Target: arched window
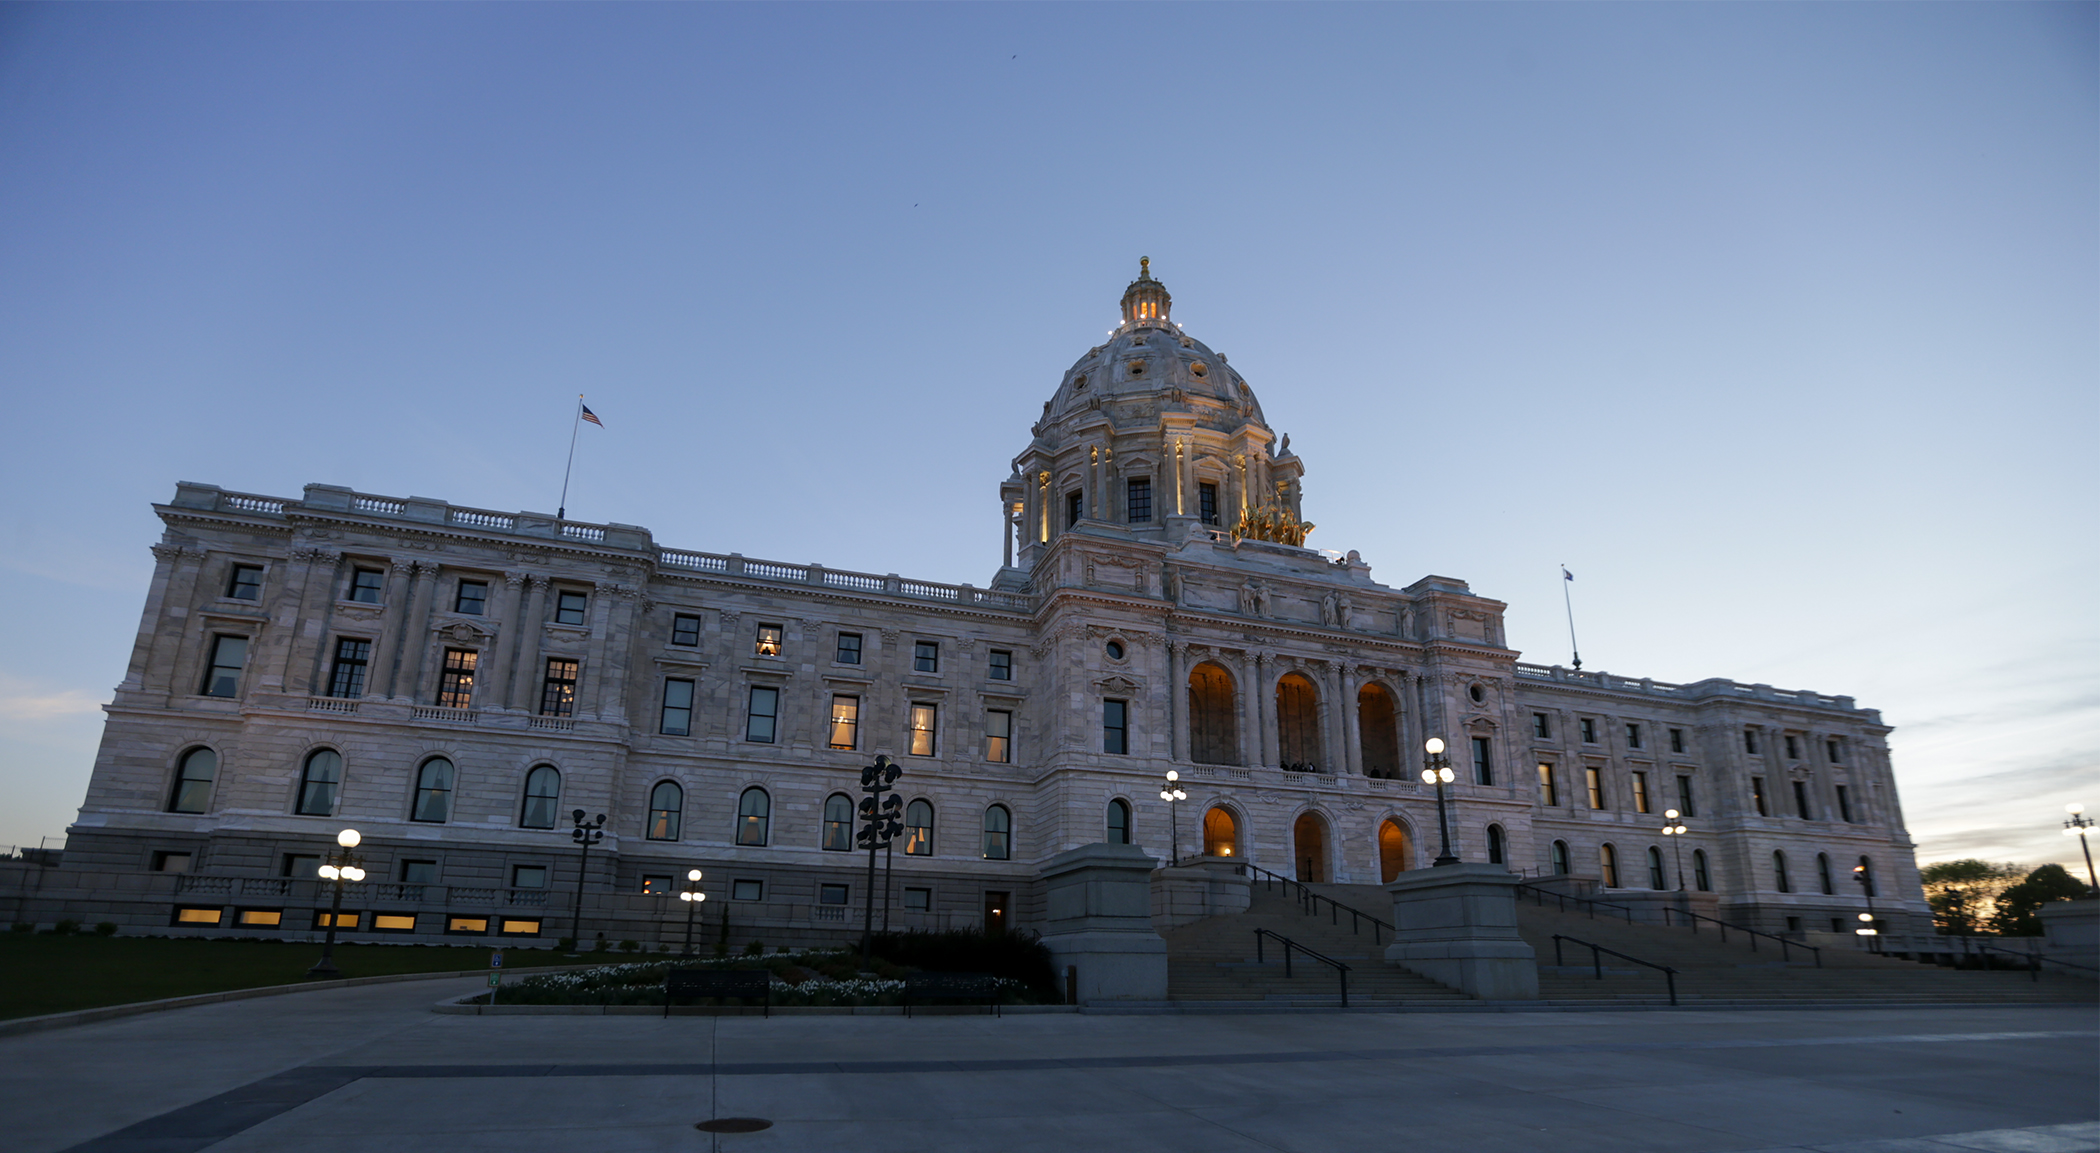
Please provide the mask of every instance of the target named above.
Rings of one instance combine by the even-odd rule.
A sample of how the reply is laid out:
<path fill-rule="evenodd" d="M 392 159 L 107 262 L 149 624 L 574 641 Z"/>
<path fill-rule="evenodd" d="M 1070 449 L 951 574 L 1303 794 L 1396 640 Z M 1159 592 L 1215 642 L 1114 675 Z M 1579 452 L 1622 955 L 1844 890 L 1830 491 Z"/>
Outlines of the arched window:
<path fill-rule="evenodd" d="M 1569 848 L 1566 842 L 1555 840 L 1551 846 L 1551 865 L 1554 875 L 1567 875 L 1571 873 L 1571 862 Z"/>
<path fill-rule="evenodd" d="M 1784 893 L 1792 892 L 1791 883 L 1788 873 L 1786 859 L 1783 851 L 1774 851 L 1772 856 L 1775 884 L 1778 891 Z"/>
<path fill-rule="evenodd" d="M 675 841 L 680 838 L 682 826 L 683 790 L 676 782 L 662 781 L 653 787 L 650 796 L 646 839 L 657 841 Z"/>
<path fill-rule="evenodd" d="M 1397 728 L 1397 714 L 1392 697 L 1383 686 L 1371 682 L 1359 690 L 1358 714 L 1361 756 L 1364 775 L 1375 778 L 1397 778 L 1400 774 Z"/>
<path fill-rule="evenodd" d="M 1617 858 L 1615 848 L 1612 844 L 1606 843 L 1600 846 L 1600 863 L 1604 887 L 1617 888 L 1621 887 Z"/>
<path fill-rule="evenodd" d="M 854 804 L 847 795 L 840 793 L 828 797 L 824 803 L 821 848 L 827 851 L 848 851 L 852 848 L 853 834 Z"/>
<path fill-rule="evenodd" d="M 768 844 L 770 824 L 770 797 L 763 788 L 751 787 L 742 792 L 739 803 L 735 840 L 738 846 L 764 846 Z"/>
<path fill-rule="evenodd" d="M 1277 682 L 1276 695 L 1279 756 L 1283 767 L 1315 772 L 1323 758 L 1320 739 L 1317 690 L 1309 679 L 1297 673 L 1288 673 Z"/>
<path fill-rule="evenodd" d="M 312 752 L 305 761 L 297 801 L 296 813 L 302 815 L 331 816 L 336 806 L 342 777 L 342 759 L 338 753 L 328 748 Z"/>
<path fill-rule="evenodd" d="M 1821 892 L 1826 895 L 1834 895 L 1835 889 L 1828 855 L 1823 853 L 1818 853 L 1816 860 L 1818 879 Z"/>
<path fill-rule="evenodd" d="M 1188 677 L 1190 758 L 1196 763 L 1235 765 L 1240 763 L 1238 746 L 1236 686 L 1232 675 L 1222 666 L 1213 662 L 1204 662 L 1193 669 Z"/>
<path fill-rule="evenodd" d="M 992 805 L 985 810 L 983 822 L 983 841 L 982 854 L 985 859 L 996 860 L 1010 859 L 1011 849 L 1011 819 L 1009 811 L 1002 805 Z"/>
<path fill-rule="evenodd" d="M 454 766 L 447 758 L 433 757 L 423 763 L 418 770 L 416 789 L 410 818 L 417 822 L 442 823 L 448 819 L 454 779 Z"/>
<path fill-rule="evenodd" d="M 538 765 L 528 771 L 525 781 L 524 799 L 520 822 L 521 828 L 550 829 L 555 827 L 560 791 L 560 774 L 552 765 Z"/>
<path fill-rule="evenodd" d="M 934 855 L 934 810 L 930 803 L 919 798 L 907 805 L 905 817 L 906 837 L 905 852 L 909 855 Z"/>
<path fill-rule="evenodd" d="M 1694 876 L 1697 889 L 1702 892 L 1712 892 L 1712 885 L 1706 855 L 1703 850 L 1695 850 L 1693 854 Z"/>
<path fill-rule="evenodd" d="M 1111 844 L 1132 844 L 1131 809 L 1126 801 L 1119 799 L 1111 799 L 1107 808 L 1105 842 Z"/>
<path fill-rule="evenodd" d="M 189 751 L 181 758 L 167 811 L 177 813 L 202 813 L 206 810 L 219 759 L 213 749 L 201 747 Z"/>
<path fill-rule="evenodd" d="M 1487 840 L 1488 862 L 1494 864 L 1506 864 L 1505 835 L 1501 826 L 1492 824 L 1487 827 Z"/>
<path fill-rule="evenodd" d="M 1237 855 L 1237 821 L 1229 811 L 1221 807 L 1213 807 L 1206 812 L 1203 821 L 1204 855 L 1216 857 L 1231 857 Z"/>
<path fill-rule="evenodd" d="M 1650 845 L 1646 850 L 1650 887 L 1655 890 L 1662 890 L 1667 887 L 1662 854 L 1659 847 Z"/>
<path fill-rule="evenodd" d="M 1873 868 L 1871 859 L 1864 855 L 1859 858 L 1857 875 L 1864 882 L 1863 887 L 1865 894 L 1870 897 L 1877 895 L 1873 874 Z"/>
<path fill-rule="evenodd" d="M 1381 883 L 1389 883 L 1409 867 L 1409 846 L 1407 832 L 1400 823 L 1390 818 L 1381 823 L 1377 834 L 1380 865 Z"/>
<path fill-rule="evenodd" d="M 1322 883 L 1326 882 L 1327 839 L 1325 822 L 1317 813 L 1307 812 L 1296 818 L 1293 827 L 1294 861 L 1299 882 Z"/>

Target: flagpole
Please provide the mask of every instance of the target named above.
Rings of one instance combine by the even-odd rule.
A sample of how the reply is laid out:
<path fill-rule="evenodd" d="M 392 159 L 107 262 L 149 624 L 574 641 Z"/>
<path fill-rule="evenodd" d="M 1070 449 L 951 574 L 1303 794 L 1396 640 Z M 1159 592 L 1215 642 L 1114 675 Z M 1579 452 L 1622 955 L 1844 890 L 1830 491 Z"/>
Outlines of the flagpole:
<path fill-rule="evenodd" d="M 1578 672 L 1582 666 L 1572 616 L 1572 608 L 1571 597 L 1567 587 L 1572 581 L 1572 576 L 1563 564 L 1562 568 L 1563 578 L 1564 605 L 1566 609 L 1573 656 L 1573 668 Z"/>
<path fill-rule="evenodd" d="M 574 450 L 576 445 L 584 398 L 579 393 L 577 408 L 572 420 L 572 439 L 565 470 L 561 496 L 558 508 L 557 520 L 565 520 L 566 506 L 566 494 L 573 465 Z"/>

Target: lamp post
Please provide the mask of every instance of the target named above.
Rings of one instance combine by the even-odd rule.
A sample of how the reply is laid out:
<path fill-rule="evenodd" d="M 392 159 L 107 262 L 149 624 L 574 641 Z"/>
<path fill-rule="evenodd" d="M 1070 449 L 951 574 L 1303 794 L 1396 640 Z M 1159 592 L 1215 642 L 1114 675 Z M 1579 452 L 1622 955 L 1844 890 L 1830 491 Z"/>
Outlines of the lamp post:
<path fill-rule="evenodd" d="M 332 976 L 339 972 L 331 959 L 339 920 L 345 882 L 361 882 L 365 876 L 360 857 L 353 851 L 362 840 L 358 831 L 346 828 L 338 833 L 336 840 L 338 848 L 329 854 L 317 871 L 320 878 L 332 882 L 334 891 L 322 958 L 307 972 L 309 976 Z"/>
<path fill-rule="evenodd" d="M 1872 880 L 1866 865 L 1862 864 L 1854 867 L 1852 871 L 1855 879 L 1860 885 L 1869 910 L 1856 918 L 1864 924 L 1855 930 L 1856 935 L 1866 939 L 1870 951 L 1879 953 L 1878 931 L 1872 900 L 1874 894 Z"/>
<path fill-rule="evenodd" d="M 597 815 L 594 820 L 586 822 L 586 810 L 578 809 L 572 811 L 572 841 L 578 845 L 581 851 L 578 879 L 572 921 L 572 953 L 568 956 L 574 956 L 581 952 L 580 919 L 589 848 L 603 839 L 606 816 L 602 813 Z"/>
<path fill-rule="evenodd" d="M 1420 777 L 1424 783 L 1434 785 L 1436 792 L 1441 854 L 1433 861 L 1433 868 L 1461 863 L 1459 858 L 1451 850 L 1446 809 L 1445 786 L 1456 778 L 1444 751 L 1446 746 L 1441 737 L 1431 737 L 1425 743 L 1425 767 Z"/>
<path fill-rule="evenodd" d="M 1689 832 L 1688 827 L 1683 824 L 1678 810 L 1670 809 L 1665 814 L 1667 823 L 1661 830 L 1666 837 L 1678 838 Z M 1677 890 L 1682 893 L 1685 889 L 1681 850 L 1681 841 L 1673 839 L 1672 843 L 1677 875 Z"/>
<path fill-rule="evenodd" d="M 693 954 L 692 943 L 695 915 L 701 903 L 706 900 L 706 895 L 698 889 L 703 875 L 702 870 L 696 868 L 689 871 L 687 875 L 688 886 L 680 893 L 681 900 L 687 904 L 688 914 L 682 957 L 690 958 Z"/>
<path fill-rule="evenodd" d="M 861 785 L 864 795 L 857 809 L 863 823 L 856 833 L 856 839 L 869 853 L 864 930 L 861 951 L 861 964 L 864 969 L 869 965 L 872 954 L 875 891 L 877 871 L 877 850 L 888 846 L 902 831 L 903 800 L 893 792 L 894 783 L 901 774 L 901 768 L 886 755 L 878 755 L 874 763 L 862 769 Z"/>
<path fill-rule="evenodd" d="M 1165 783 L 1159 795 L 1161 799 L 1169 803 L 1170 811 L 1170 828 L 1172 840 L 1172 849 L 1170 855 L 1170 865 L 1179 865 L 1178 818 L 1178 803 L 1187 798 L 1187 793 L 1178 783 L 1178 771 L 1168 770 L 1165 777 Z"/>
<path fill-rule="evenodd" d="M 2089 835 L 2096 823 L 2091 819 L 2083 817 L 2084 806 L 2080 803 L 2066 804 L 2065 810 L 2072 815 L 2065 823 L 2064 835 L 2079 837 L 2085 860 L 2088 867 L 2090 889 L 2100 893 L 2100 875 L 2096 875 L 2090 849 Z"/>

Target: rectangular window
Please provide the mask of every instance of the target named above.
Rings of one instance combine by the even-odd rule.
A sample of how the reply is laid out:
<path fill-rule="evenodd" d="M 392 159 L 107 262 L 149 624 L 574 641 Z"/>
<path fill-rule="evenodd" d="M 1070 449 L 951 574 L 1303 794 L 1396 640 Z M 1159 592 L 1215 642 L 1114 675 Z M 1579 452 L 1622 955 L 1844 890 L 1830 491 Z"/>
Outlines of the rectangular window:
<path fill-rule="evenodd" d="M 571 717 L 574 712 L 580 663 L 574 659 L 551 658 L 547 661 L 540 710 L 540 715 L 556 717 Z"/>
<path fill-rule="evenodd" d="M 237 912 L 237 924 L 246 927 L 259 927 L 276 928 L 282 925 L 282 909 L 242 909 Z"/>
<path fill-rule="evenodd" d="M 732 882 L 731 899 L 739 901 L 759 901 L 763 899 L 763 881 L 748 879 L 737 879 Z"/>
<path fill-rule="evenodd" d="M 318 875 L 317 871 L 322 859 L 319 855 L 297 854 L 286 854 L 281 863 L 282 876 L 295 879 L 316 879 Z"/>
<path fill-rule="evenodd" d="M 825 883 L 819 885 L 819 904 L 840 906 L 850 903 L 850 887 L 845 884 Z"/>
<path fill-rule="evenodd" d="M 1693 777 L 1681 774 L 1676 777 L 1678 807 L 1682 816 L 1689 818 L 1697 816 Z"/>
<path fill-rule="evenodd" d="M 903 907 L 908 911 L 926 911 L 930 909 L 931 888 L 904 888 L 903 893 Z"/>
<path fill-rule="evenodd" d="M 1755 755 L 1759 754 L 1759 746 L 1755 730 L 1746 729 L 1743 734 L 1745 750 L 1748 754 Z"/>
<path fill-rule="evenodd" d="M 1550 739 L 1552 734 L 1550 719 L 1549 715 L 1544 713 L 1533 713 L 1533 729 L 1534 737 L 1538 739 Z"/>
<path fill-rule="evenodd" d="M 1146 523 L 1152 521 L 1152 505 L 1151 482 L 1149 477 L 1131 478 L 1127 481 L 1127 518 L 1130 523 Z"/>
<path fill-rule="evenodd" d="M 1800 758 L 1798 739 L 1793 735 L 1785 735 L 1784 740 L 1785 752 L 1787 759 L 1793 760 Z"/>
<path fill-rule="evenodd" d="M 1809 805 L 1805 781 L 1792 781 L 1792 789 L 1798 817 L 1804 820 L 1814 820 Z"/>
<path fill-rule="evenodd" d="M 936 748 L 936 732 L 937 708 L 934 704 L 914 703 L 910 705 L 908 737 L 908 751 L 911 756 L 934 756 Z"/>
<path fill-rule="evenodd" d="M 465 935 L 480 935 L 488 933 L 489 917 L 480 917 L 451 916 L 447 918 L 446 932 L 450 934 Z"/>
<path fill-rule="evenodd" d="M 995 763 L 1011 763 L 1011 751 L 1012 715 L 1010 711 L 1000 710 L 989 710 L 986 715 L 986 760 Z"/>
<path fill-rule="evenodd" d="M 1626 729 L 1627 744 L 1630 749 L 1642 749 L 1642 737 L 1641 726 L 1637 724 L 1627 724 Z"/>
<path fill-rule="evenodd" d="M 927 641 L 916 641 L 914 647 L 914 672 L 933 674 L 939 672 L 939 647 L 937 642 Z"/>
<path fill-rule="evenodd" d="M 405 860 L 401 862 L 400 883 L 425 885 L 438 883 L 438 865 L 436 861 L 428 860 Z"/>
<path fill-rule="evenodd" d="M 557 600 L 555 618 L 557 623 L 569 625 L 582 625 L 586 623 L 586 614 L 588 603 L 588 596 L 582 592 L 563 591 L 557 594 Z"/>
<path fill-rule="evenodd" d="M 672 645 L 684 647 L 695 647 L 700 643 L 701 617 L 691 614 L 675 614 L 673 618 L 670 641 Z"/>
<path fill-rule="evenodd" d="M 357 698 L 363 696 L 372 643 L 365 639 L 339 638 L 329 680 L 328 696 L 340 698 Z"/>
<path fill-rule="evenodd" d="M 1683 729 L 1671 728 L 1669 734 L 1670 751 L 1674 753 L 1683 753 L 1685 749 Z"/>
<path fill-rule="evenodd" d="M 1219 525 L 1219 508 L 1218 489 L 1214 483 L 1199 483 L 1198 490 L 1199 518 L 1204 525 Z"/>
<path fill-rule="evenodd" d="M 547 866 L 518 865 L 511 868 L 511 888 L 534 890 L 547 888 L 548 870 Z"/>
<path fill-rule="evenodd" d="M 779 695 L 778 688 L 766 686 L 751 686 L 749 693 L 746 740 L 758 743 L 774 743 L 776 739 Z"/>
<path fill-rule="evenodd" d="M 760 624 L 757 629 L 754 645 L 754 655 L 765 657 L 781 657 L 783 653 L 782 636 L 783 630 L 780 624 Z"/>
<path fill-rule="evenodd" d="M 193 857 L 190 852 L 159 851 L 153 854 L 152 863 L 153 872 L 189 873 Z"/>
<path fill-rule="evenodd" d="M 837 750 L 857 750 L 860 698 L 854 695 L 836 694 L 832 696 L 829 738 L 829 748 Z"/>
<path fill-rule="evenodd" d="M 1597 732 L 1594 718 L 1580 718 L 1579 723 L 1580 740 L 1585 743 L 1597 743 Z"/>
<path fill-rule="evenodd" d="M 1472 737 L 1471 741 L 1474 771 L 1476 784 L 1483 785 L 1490 785 L 1494 784 L 1490 739 L 1485 737 Z"/>
<path fill-rule="evenodd" d="M 994 649 L 988 653 L 988 677 L 992 680 L 1009 682 L 1013 680 L 1013 655 L 1011 651 Z"/>
<path fill-rule="evenodd" d="M 664 687 L 659 732 L 664 735 L 681 736 L 690 736 L 695 682 L 688 679 L 666 679 Z"/>
<path fill-rule="evenodd" d="M 219 908 L 191 907 L 178 907 L 174 920 L 176 925 L 220 925 L 223 915 L 223 910 Z"/>
<path fill-rule="evenodd" d="M 1076 525 L 1082 518 L 1084 509 L 1083 495 L 1079 492 L 1075 491 L 1067 494 L 1067 523 L 1068 527 Z"/>
<path fill-rule="evenodd" d="M 377 604 L 381 602 L 383 590 L 384 574 L 382 570 L 365 568 L 358 568 L 353 571 L 347 599 L 354 602 Z"/>
<path fill-rule="evenodd" d="M 465 615 L 485 616 L 488 588 L 487 582 L 462 580 L 458 584 L 455 600 L 455 612 Z"/>
<path fill-rule="evenodd" d="M 1841 820 L 1846 823 L 1855 823 L 1849 799 L 1848 787 L 1841 784 L 1835 786 L 1835 794 Z"/>
<path fill-rule="evenodd" d="M 846 633 L 842 632 L 837 635 L 836 658 L 837 663 L 859 666 L 862 662 L 862 635 L 855 633 Z"/>
<path fill-rule="evenodd" d="M 237 696 L 240 674 L 244 666 L 248 637 L 214 636 L 210 663 L 201 690 L 202 695 L 230 698 Z"/>
<path fill-rule="evenodd" d="M 1764 778 L 1752 776 L 1751 781 L 1754 807 L 1756 812 L 1761 816 L 1768 816 L 1769 812 L 1764 790 Z"/>
<path fill-rule="evenodd" d="M 1557 806 L 1557 790 L 1554 771 L 1555 766 L 1549 763 L 1538 763 L 1537 768 L 1540 803 L 1548 807 Z"/>
<path fill-rule="evenodd" d="M 362 911 L 347 911 L 334 916 L 336 929 L 356 931 L 361 923 Z M 317 910 L 315 914 L 314 928 L 324 930 L 330 927 L 331 912 L 327 910 Z"/>
<path fill-rule="evenodd" d="M 264 569 L 260 566 L 248 565 L 234 565 L 226 596 L 232 599 L 256 601 L 260 599 Z"/>
<path fill-rule="evenodd" d="M 673 878 L 666 875 L 646 875 L 642 877 L 641 891 L 644 895 L 671 896 L 675 891 Z"/>
<path fill-rule="evenodd" d="M 1128 702 L 1121 700 L 1103 700 L 1103 750 L 1104 754 L 1123 755 L 1128 754 Z"/>
<path fill-rule="evenodd" d="M 531 920 L 504 918 L 500 920 L 501 934 L 509 936 L 540 936 L 542 923 L 540 920 Z"/>
<path fill-rule="evenodd" d="M 1631 780 L 1635 812 L 1644 814 L 1652 812 L 1650 803 L 1646 772 L 1636 771 L 1631 773 Z"/>
<path fill-rule="evenodd" d="M 472 650 L 445 649 L 440 685 L 436 703 L 440 708 L 467 709 L 471 704 L 478 653 Z"/>
<path fill-rule="evenodd" d="M 1834 739 L 1826 740 L 1826 753 L 1828 761 L 1833 764 L 1843 763 L 1842 749 L 1839 741 Z"/>
<path fill-rule="evenodd" d="M 372 923 L 372 929 L 376 932 L 386 932 L 409 933 L 414 932 L 416 927 L 416 915 L 412 913 L 375 913 Z"/>
<path fill-rule="evenodd" d="M 1588 805 L 1591 810 L 1601 810 L 1605 808 L 1605 798 L 1600 769 L 1588 766 L 1585 770 L 1585 781 Z"/>

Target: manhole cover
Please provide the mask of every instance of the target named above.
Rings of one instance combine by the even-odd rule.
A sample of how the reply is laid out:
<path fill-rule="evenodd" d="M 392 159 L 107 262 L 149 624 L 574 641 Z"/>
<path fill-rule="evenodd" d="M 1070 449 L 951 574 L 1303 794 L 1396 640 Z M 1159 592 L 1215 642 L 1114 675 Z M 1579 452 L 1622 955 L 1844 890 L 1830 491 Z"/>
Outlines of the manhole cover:
<path fill-rule="evenodd" d="M 769 1120 L 757 1118 L 722 1118 L 698 1123 L 695 1128 L 703 1132 L 719 1133 L 747 1133 L 760 1131 L 770 1128 L 773 1123 Z"/>

